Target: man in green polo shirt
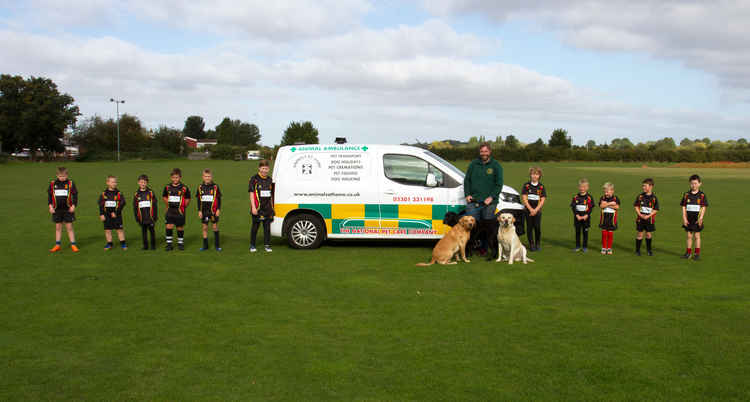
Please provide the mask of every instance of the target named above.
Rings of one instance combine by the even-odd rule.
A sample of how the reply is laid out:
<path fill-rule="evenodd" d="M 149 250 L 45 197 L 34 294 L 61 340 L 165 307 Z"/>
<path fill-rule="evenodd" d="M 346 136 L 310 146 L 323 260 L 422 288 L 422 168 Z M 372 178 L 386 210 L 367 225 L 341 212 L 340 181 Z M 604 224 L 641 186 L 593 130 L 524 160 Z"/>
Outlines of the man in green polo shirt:
<path fill-rule="evenodd" d="M 479 149 L 479 157 L 471 162 L 466 172 L 464 183 L 464 191 L 466 199 L 466 215 L 472 216 L 479 222 L 478 229 L 483 249 L 487 250 L 487 246 L 496 243 L 494 237 L 496 232 L 497 224 L 495 212 L 503 185 L 503 169 L 499 162 L 492 158 L 490 144 L 482 143 Z"/>

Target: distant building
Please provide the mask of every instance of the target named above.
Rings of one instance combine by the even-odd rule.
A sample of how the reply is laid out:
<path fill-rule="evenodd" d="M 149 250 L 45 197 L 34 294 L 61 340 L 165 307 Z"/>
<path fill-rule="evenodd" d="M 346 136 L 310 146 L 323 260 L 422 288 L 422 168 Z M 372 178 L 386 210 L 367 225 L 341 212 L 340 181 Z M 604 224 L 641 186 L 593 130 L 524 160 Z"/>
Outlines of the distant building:
<path fill-rule="evenodd" d="M 184 139 L 187 147 L 196 150 L 201 149 L 207 145 L 217 145 L 217 139 L 203 139 L 199 140 L 194 138 L 185 136 Z"/>

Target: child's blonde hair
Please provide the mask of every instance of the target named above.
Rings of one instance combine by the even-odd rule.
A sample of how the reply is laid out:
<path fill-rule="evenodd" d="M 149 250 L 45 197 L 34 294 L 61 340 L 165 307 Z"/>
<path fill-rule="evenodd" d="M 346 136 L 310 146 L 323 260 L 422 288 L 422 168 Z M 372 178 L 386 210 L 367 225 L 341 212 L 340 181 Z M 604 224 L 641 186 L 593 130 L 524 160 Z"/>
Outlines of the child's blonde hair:
<path fill-rule="evenodd" d="M 578 185 L 587 184 L 589 184 L 589 182 L 587 178 L 582 178 L 578 180 Z"/>
<path fill-rule="evenodd" d="M 540 180 L 542 176 L 542 171 L 541 167 L 536 166 L 529 168 L 529 176 L 531 176 L 531 174 L 536 173 L 540 176 Z"/>
<path fill-rule="evenodd" d="M 614 190 L 614 184 L 610 182 L 605 182 L 602 187 L 604 191 L 610 189 Z"/>
<path fill-rule="evenodd" d="M 106 181 L 109 181 L 111 179 L 117 179 L 117 177 L 113 175 L 109 175 L 106 177 Z"/>
<path fill-rule="evenodd" d="M 212 172 L 210 168 L 205 168 L 202 173 L 205 174 L 212 174 Z"/>

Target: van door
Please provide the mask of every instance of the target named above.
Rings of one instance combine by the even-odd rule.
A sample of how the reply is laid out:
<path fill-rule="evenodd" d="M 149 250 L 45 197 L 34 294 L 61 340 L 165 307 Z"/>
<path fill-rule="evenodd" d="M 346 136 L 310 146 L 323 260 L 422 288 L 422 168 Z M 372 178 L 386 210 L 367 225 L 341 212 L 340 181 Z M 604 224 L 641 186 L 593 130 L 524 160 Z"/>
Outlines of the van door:
<path fill-rule="evenodd" d="M 444 186 L 446 176 L 443 172 L 425 160 L 417 156 L 405 154 L 385 153 L 382 157 L 382 163 L 380 207 L 380 225 L 383 231 L 384 237 L 409 238 L 433 238 L 438 237 L 442 234 L 439 227 L 442 223 L 444 213 L 440 207 L 445 205 L 448 197 L 447 190 Z"/>

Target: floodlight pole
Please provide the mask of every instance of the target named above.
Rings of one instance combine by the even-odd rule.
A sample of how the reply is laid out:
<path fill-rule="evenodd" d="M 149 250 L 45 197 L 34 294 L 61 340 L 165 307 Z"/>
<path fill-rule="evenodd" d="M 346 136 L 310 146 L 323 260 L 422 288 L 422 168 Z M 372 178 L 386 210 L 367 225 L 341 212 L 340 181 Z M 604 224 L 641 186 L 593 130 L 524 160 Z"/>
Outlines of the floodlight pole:
<path fill-rule="evenodd" d="M 120 135 L 119 114 L 119 104 L 124 104 L 126 100 L 117 100 L 113 98 L 110 98 L 110 102 L 112 102 L 116 103 L 116 114 L 117 118 L 116 122 L 117 126 L 117 160 L 119 163 L 120 159 Z"/>

